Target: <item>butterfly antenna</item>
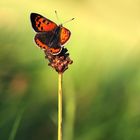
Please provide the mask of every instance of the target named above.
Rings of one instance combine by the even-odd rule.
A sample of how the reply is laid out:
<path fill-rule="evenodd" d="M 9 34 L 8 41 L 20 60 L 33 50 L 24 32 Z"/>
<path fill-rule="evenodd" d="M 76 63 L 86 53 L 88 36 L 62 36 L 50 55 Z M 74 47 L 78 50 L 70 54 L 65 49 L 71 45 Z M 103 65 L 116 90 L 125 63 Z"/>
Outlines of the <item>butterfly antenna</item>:
<path fill-rule="evenodd" d="M 60 19 L 59 19 L 57 11 L 55 9 L 55 14 L 58 21 L 60 24 Z"/>
<path fill-rule="evenodd" d="M 62 23 L 63 24 L 67 23 L 75 19 L 76 18 L 71 18 L 73 19 L 70 19 Z"/>

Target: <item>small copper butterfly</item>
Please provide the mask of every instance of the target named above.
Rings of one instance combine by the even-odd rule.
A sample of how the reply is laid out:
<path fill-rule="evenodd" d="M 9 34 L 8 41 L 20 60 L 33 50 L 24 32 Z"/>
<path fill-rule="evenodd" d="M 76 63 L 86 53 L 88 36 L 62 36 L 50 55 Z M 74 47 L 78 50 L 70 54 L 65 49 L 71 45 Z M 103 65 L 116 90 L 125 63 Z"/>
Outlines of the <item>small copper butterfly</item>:
<path fill-rule="evenodd" d="M 69 40 L 71 33 L 68 29 L 62 26 L 62 24 L 58 25 L 52 21 L 46 18 L 39 14 L 35 13 L 31 13 L 30 17 L 31 21 L 31 24 L 33 28 L 37 34 L 36 34 L 34 39 L 37 45 L 41 48 L 46 50 L 53 55 L 56 55 L 60 53 L 64 44 Z"/>

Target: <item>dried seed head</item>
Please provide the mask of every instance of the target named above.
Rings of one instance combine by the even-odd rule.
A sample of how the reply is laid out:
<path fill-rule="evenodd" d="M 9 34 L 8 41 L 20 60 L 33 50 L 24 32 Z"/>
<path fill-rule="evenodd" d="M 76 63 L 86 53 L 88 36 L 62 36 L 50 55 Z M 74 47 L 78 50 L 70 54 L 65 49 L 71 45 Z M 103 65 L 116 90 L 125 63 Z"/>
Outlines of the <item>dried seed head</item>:
<path fill-rule="evenodd" d="M 44 57 L 49 60 L 49 64 L 48 65 L 55 69 L 58 73 L 62 73 L 66 70 L 68 69 L 68 65 L 73 63 L 74 62 L 70 59 L 69 55 L 70 54 L 66 52 L 69 51 L 67 49 L 63 47 L 61 53 L 57 55 L 53 55 L 46 50 L 44 50 L 46 56 Z"/>

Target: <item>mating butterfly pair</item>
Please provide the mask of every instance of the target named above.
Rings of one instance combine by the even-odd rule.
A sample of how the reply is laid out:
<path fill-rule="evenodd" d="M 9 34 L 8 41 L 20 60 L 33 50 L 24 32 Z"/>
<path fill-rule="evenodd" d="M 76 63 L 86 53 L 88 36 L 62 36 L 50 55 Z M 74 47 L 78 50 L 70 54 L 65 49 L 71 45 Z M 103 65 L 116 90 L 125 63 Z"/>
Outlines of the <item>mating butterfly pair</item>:
<path fill-rule="evenodd" d="M 52 21 L 46 18 L 39 14 L 35 13 L 31 13 L 30 17 L 32 26 L 33 28 L 37 33 L 34 38 L 37 45 L 41 48 L 46 50 L 53 55 L 58 55 L 61 51 L 63 46 L 69 39 L 71 34 L 69 30 L 62 26 L 62 24 L 58 25 Z"/>

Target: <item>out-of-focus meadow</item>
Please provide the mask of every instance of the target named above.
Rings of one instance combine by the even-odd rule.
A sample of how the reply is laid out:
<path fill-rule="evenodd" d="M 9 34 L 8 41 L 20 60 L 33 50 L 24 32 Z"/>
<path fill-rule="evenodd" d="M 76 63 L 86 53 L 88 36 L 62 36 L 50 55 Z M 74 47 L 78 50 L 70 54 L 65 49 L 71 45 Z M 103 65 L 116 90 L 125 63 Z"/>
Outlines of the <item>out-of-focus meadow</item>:
<path fill-rule="evenodd" d="M 140 0 L 105 0 L 71 0 L 67 1 L 63 0 L 58 1 L 54 0 L 50 1 L 46 0 L 26 0 L 22 1 L 16 0 L 0 0 L 0 60 L 0 140 L 57 140 L 57 79 L 59 75 L 47 65 L 47 60 L 45 60 L 43 51 L 38 48 L 33 41 L 35 33 L 31 27 L 29 16 L 31 12 L 37 12 L 58 23 L 54 11 L 57 10 L 61 22 L 65 21 L 75 16 L 75 20 L 64 25 L 72 32 L 71 38 L 67 45 L 71 58 L 74 62 L 64 74 L 63 85 L 63 124 L 63 134 L 64 140 L 140 140 Z"/>

